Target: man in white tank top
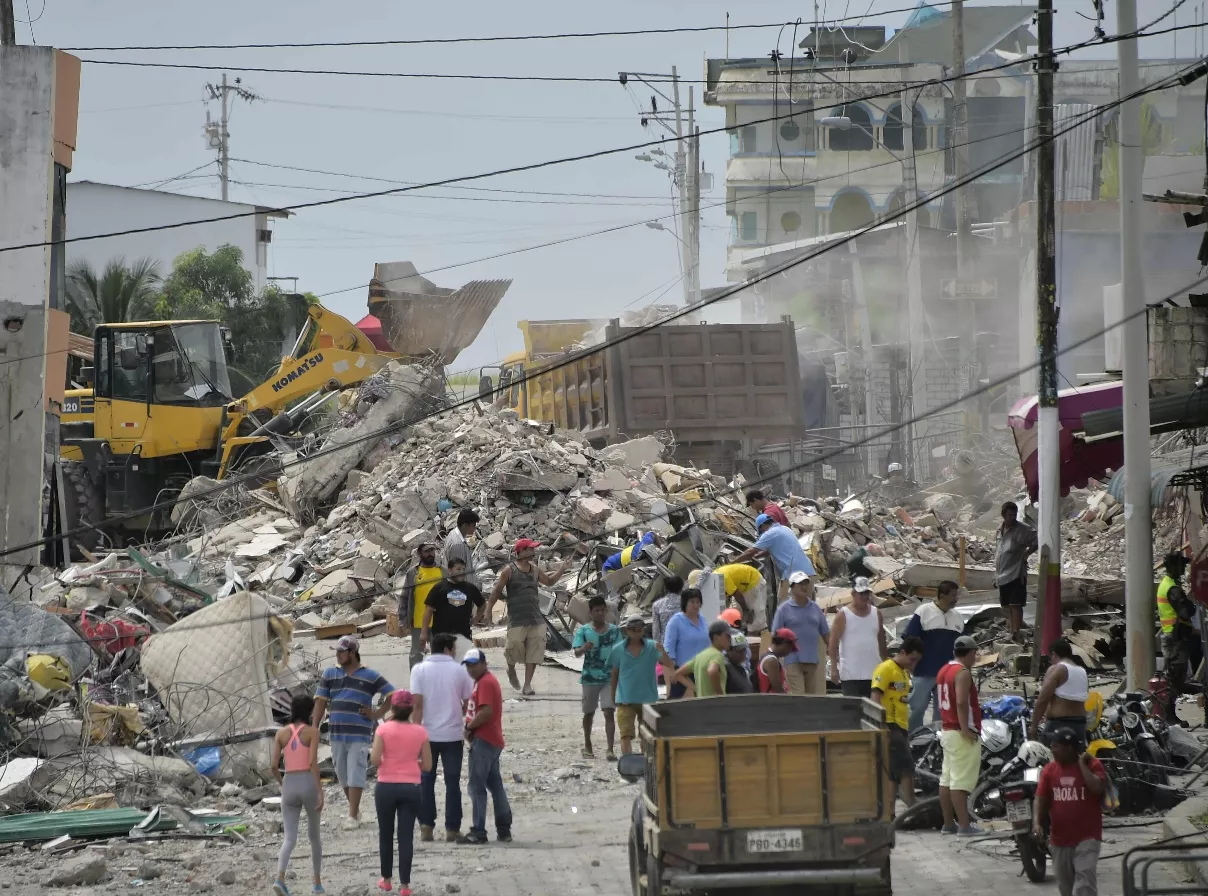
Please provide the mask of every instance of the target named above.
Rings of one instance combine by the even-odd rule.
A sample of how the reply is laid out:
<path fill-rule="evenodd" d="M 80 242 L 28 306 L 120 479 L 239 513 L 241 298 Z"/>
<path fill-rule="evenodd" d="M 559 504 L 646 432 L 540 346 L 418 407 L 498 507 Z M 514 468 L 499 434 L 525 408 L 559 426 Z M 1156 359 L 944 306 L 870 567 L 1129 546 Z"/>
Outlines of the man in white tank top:
<path fill-rule="evenodd" d="M 1073 650 L 1070 642 L 1063 638 L 1058 638 L 1051 643 L 1049 652 L 1050 666 L 1045 675 L 1033 712 L 1029 727 L 1029 738 L 1036 739 L 1040 724 L 1043 720 L 1046 739 L 1059 729 L 1074 731 L 1084 749 L 1086 742 L 1086 702 L 1089 696 L 1087 671 L 1073 661 Z"/>
<path fill-rule="evenodd" d="M 856 577 L 852 591 L 852 603 L 839 611 L 831 628 L 828 647 L 831 680 L 840 686 L 845 697 L 871 697 L 871 686 L 874 670 L 887 656 L 886 638 L 880 611 L 871 605 L 873 596 L 869 579 L 865 577 Z"/>

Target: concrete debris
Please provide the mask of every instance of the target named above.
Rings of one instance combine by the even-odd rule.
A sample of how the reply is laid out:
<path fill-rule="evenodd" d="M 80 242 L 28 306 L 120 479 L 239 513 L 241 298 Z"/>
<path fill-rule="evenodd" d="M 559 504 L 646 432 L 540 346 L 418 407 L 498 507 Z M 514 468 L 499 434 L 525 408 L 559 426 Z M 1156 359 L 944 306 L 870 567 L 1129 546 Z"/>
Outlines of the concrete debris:
<path fill-rule="evenodd" d="M 65 860 L 50 878 L 46 880 L 45 885 L 51 887 L 91 886 L 99 883 L 105 879 L 108 873 L 107 862 L 103 857 L 97 856 L 84 855 Z"/>

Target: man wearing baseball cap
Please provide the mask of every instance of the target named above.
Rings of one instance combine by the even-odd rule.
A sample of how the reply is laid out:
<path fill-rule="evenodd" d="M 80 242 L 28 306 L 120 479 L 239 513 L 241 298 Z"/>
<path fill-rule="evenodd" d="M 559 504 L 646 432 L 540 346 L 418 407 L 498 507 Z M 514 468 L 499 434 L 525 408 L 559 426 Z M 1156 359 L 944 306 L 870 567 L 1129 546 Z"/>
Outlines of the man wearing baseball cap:
<path fill-rule="evenodd" d="M 749 670 L 746 666 L 749 662 L 750 655 L 748 639 L 746 635 L 739 631 L 732 630 L 730 645 L 726 652 L 726 676 L 725 693 L 729 695 L 754 693 Z"/>
<path fill-rule="evenodd" d="M 940 778 L 939 795 L 944 821 L 941 833 L 971 836 L 982 833 L 982 829 L 971 823 L 968 811 L 969 793 L 977 786 L 981 761 L 980 736 L 982 717 L 977 687 L 971 672 L 977 656 L 977 643 L 972 637 L 962 636 L 956 639 L 953 650 L 954 658 L 940 669 L 936 681 L 942 726 L 940 740 L 943 751 L 943 764 Z"/>
<path fill-rule="evenodd" d="M 782 582 L 789 581 L 794 573 L 800 572 L 811 577 L 815 575 L 815 568 L 803 550 L 793 530 L 778 523 L 769 514 L 760 514 L 755 521 L 756 530 L 759 534 L 753 546 L 735 558 L 731 563 L 740 564 L 765 556 L 771 557 L 777 575 Z"/>
<path fill-rule="evenodd" d="M 373 708 L 373 697 L 390 695 L 395 689 L 380 673 L 360 665 L 359 640 L 351 636 L 343 636 L 336 644 L 336 666 L 325 669 L 315 694 L 313 724 L 317 729 L 330 707 L 329 735 L 332 758 L 338 780 L 348 800 L 350 815 L 345 827 L 352 828 L 358 827 L 361 796 L 366 783 L 369 755 L 373 739 L 375 721 L 383 717 L 390 708 L 390 702 L 383 699 L 377 710 Z"/>
<path fill-rule="evenodd" d="M 872 606 L 871 584 L 868 578 L 858 576 L 853 583 L 851 604 L 839 611 L 831 628 L 828 647 L 831 680 L 840 686 L 845 697 L 871 697 L 871 680 L 875 669 L 887 656 L 887 643 L 880 610 Z"/>
<path fill-rule="evenodd" d="M 633 614 L 623 621 L 624 643 L 613 648 L 609 657 L 612 698 L 616 708 L 616 717 L 622 754 L 632 752 L 632 743 L 636 736 L 636 726 L 643 706 L 658 702 L 657 664 L 660 658 L 660 651 L 655 642 L 645 637 L 645 620 L 640 614 Z"/>
<path fill-rule="evenodd" d="M 469 743 L 469 789 L 472 806 L 471 830 L 456 841 L 461 844 L 487 844 L 486 818 L 488 792 L 493 802 L 496 833 L 499 842 L 511 842 L 512 812 L 500 772 L 500 758 L 505 745 L 502 724 L 503 699 L 499 682 L 489 670 L 484 652 L 478 648 L 470 648 L 462 661 L 474 682 L 474 688 L 466 709 L 465 738 Z"/>
<path fill-rule="evenodd" d="M 820 647 L 829 636 L 830 630 L 826 615 L 813 599 L 813 584 L 807 572 L 798 570 L 789 577 L 789 597 L 776 609 L 771 628 L 775 631 L 786 628 L 794 633 L 797 643 L 796 649 L 784 657 L 783 661 L 788 681 L 790 693 L 801 695 L 825 695 L 825 667 L 821 664 Z"/>
<path fill-rule="evenodd" d="M 1102 764 L 1088 753 L 1082 752 L 1079 734 L 1068 729 L 1060 729 L 1054 733 L 1050 746 L 1054 758 L 1042 770 L 1036 793 L 1033 836 L 1043 841 L 1047 820 L 1049 849 L 1061 896 L 1097 896 L 1097 866 L 1103 838 L 1102 797 L 1107 785 L 1107 774 Z"/>
<path fill-rule="evenodd" d="M 797 651 L 798 646 L 795 634 L 788 627 L 775 630 L 771 639 L 770 649 L 760 658 L 756 671 L 759 693 L 789 693 L 788 683 L 783 664 L 783 658 Z"/>
<path fill-rule="evenodd" d="M 427 595 L 445 578 L 444 569 L 437 563 L 437 546 L 431 542 L 424 542 L 417 547 L 417 564 L 405 574 L 399 597 L 399 615 L 400 627 L 403 632 L 410 632 L 410 667 L 414 668 L 424 657 L 423 625 L 425 616 Z"/>
<path fill-rule="evenodd" d="M 675 681 L 685 686 L 694 684 L 696 697 L 720 696 L 726 694 L 727 670 L 726 654 L 731 646 L 732 630 L 727 622 L 717 620 L 710 624 L 708 631 L 710 646 L 701 651 L 691 660 L 677 671 L 674 677 Z"/>
<path fill-rule="evenodd" d="M 515 560 L 503 568 L 495 584 L 485 611 L 485 618 L 490 622 L 495 603 L 502 598 L 506 602 L 508 610 L 508 623 L 505 657 L 510 685 L 528 696 L 534 695 L 532 680 L 538 665 L 543 662 L 547 633 L 545 617 L 541 614 L 539 585 L 554 586 L 572 561 L 573 554 L 551 573 L 543 572 L 533 559 L 541 543 L 522 537 L 514 545 Z M 525 665 L 525 676 L 522 688 L 516 669 L 518 662 Z"/>

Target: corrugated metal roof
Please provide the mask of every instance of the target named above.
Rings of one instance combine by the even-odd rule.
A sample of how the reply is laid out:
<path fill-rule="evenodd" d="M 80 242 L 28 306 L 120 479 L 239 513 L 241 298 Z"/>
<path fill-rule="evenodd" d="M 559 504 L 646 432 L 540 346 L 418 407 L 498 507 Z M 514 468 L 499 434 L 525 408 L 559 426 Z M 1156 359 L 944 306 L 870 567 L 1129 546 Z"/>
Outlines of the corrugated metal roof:
<path fill-rule="evenodd" d="M 1168 497 L 1166 493 L 1174 476 L 1182 472 L 1201 467 L 1208 466 L 1208 446 L 1195 446 L 1193 447 L 1158 457 L 1151 458 L 1151 487 L 1150 508 L 1164 506 Z M 1115 472 L 1108 484 L 1108 491 L 1117 501 L 1124 502 L 1125 467 Z"/>
<path fill-rule="evenodd" d="M 1090 104 L 1068 103 L 1054 105 L 1055 171 L 1057 201 L 1091 201 L 1097 197 L 1096 183 L 1095 148 L 1105 123 L 1103 115 L 1088 117 L 1096 107 Z M 1038 157 L 1037 153 L 1027 153 L 1024 157 L 1024 184 L 1034 184 Z M 1025 116 L 1025 126 L 1032 135 L 1036 124 L 1033 104 L 1029 104 Z"/>
<path fill-rule="evenodd" d="M 905 46 L 908 60 L 920 62 L 938 62 L 948 66 L 953 65 L 952 15 L 949 11 L 929 16 L 912 16 L 912 25 L 897 32 L 884 48 L 885 57 L 898 58 L 897 48 Z M 995 6 L 973 7 L 964 8 L 965 53 L 968 59 L 976 59 L 992 50 L 1015 31 L 1028 25 L 1034 14 L 1034 8 L 1025 6 Z"/>

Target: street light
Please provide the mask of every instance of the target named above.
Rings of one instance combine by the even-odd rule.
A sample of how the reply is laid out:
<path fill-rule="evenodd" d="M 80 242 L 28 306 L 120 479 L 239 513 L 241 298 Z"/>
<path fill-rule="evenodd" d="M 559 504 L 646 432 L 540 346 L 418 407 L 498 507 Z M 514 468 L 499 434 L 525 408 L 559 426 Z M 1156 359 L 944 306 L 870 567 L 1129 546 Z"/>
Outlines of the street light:
<path fill-rule="evenodd" d="M 850 118 L 846 116 L 827 116 L 820 119 L 820 123 L 823 127 L 836 128 L 842 130 L 850 130 L 852 123 Z"/>

